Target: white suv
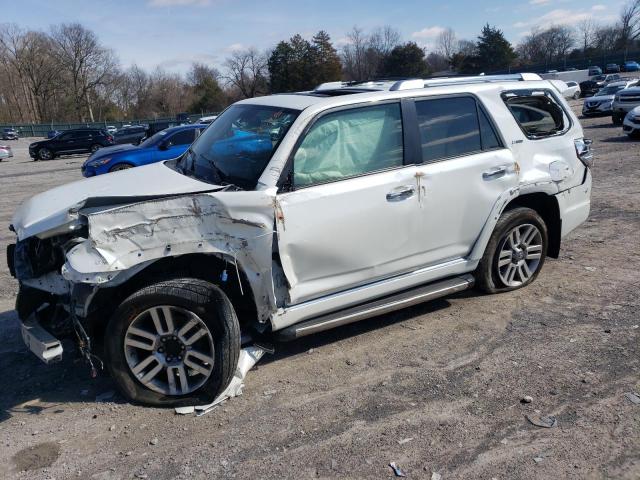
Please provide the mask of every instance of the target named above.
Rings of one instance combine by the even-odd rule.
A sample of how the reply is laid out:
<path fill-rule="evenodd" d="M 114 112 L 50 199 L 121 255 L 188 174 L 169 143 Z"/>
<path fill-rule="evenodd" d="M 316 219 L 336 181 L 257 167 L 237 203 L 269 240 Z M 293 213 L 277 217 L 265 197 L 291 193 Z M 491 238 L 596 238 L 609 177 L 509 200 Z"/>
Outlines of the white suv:
<path fill-rule="evenodd" d="M 322 85 L 314 91 L 247 99 L 227 108 L 179 159 L 79 181 L 38 195 L 23 204 L 12 219 L 18 242 L 9 248 L 9 265 L 20 284 L 17 307 L 27 345 L 47 363 L 62 356 L 61 336 L 75 337 L 87 362 L 97 364 L 91 343 L 104 344 L 104 360 L 124 395 L 135 402 L 165 406 L 206 403 L 221 392 L 233 376 L 241 346 L 276 332 L 283 339 L 296 338 L 476 286 L 486 293 L 508 292 L 533 282 L 548 256 L 557 258 L 562 238 L 587 219 L 590 206 L 592 156 L 578 119 L 552 85 L 535 75 L 524 75 Z"/>

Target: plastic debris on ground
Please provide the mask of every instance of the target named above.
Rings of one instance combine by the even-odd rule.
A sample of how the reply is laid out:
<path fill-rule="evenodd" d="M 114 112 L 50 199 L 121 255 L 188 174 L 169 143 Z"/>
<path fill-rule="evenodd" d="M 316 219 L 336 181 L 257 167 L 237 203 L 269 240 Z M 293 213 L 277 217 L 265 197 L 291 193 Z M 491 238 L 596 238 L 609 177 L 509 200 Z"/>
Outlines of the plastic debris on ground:
<path fill-rule="evenodd" d="M 626 394 L 625 392 L 625 397 L 632 403 L 638 405 L 640 405 L 640 395 L 634 392 L 627 392 Z"/>
<path fill-rule="evenodd" d="M 406 477 L 405 473 L 401 470 L 401 469 L 395 462 L 391 462 L 389 465 L 392 469 L 396 477 Z"/>
<path fill-rule="evenodd" d="M 557 426 L 557 419 L 553 416 L 535 416 L 525 415 L 525 418 L 532 424 L 539 427 L 546 428 L 552 428 Z"/>
<path fill-rule="evenodd" d="M 195 413 L 196 416 L 200 416 L 210 412 L 220 404 L 229 399 L 241 395 L 244 384 L 244 380 L 246 375 L 268 350 L 260 346 L 253 345 L 242 349 L 239 356 L 237 368 L 231 381 L 226 389 L 211 403 L 207 405 L 182 407 L 175 408 L 175 413 L 184 415 Z"/>

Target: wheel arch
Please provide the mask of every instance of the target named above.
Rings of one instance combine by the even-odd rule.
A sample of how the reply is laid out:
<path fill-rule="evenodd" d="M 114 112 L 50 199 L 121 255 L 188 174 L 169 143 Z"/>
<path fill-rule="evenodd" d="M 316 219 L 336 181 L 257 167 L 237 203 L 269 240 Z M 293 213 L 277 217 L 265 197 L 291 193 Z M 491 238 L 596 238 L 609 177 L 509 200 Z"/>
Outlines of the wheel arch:
<path fill-rule="evenodd" d="M 108 171 L 110 172 L 114 171 L 114 168 L 120 165 L 127 165 L 131 167 L 131 168 L 135 168 L 137 165 L 130 161 L 126 160 L 117 160 L 114 164 L 110 166 Z"/>
<path fill-rule="evenodd" d="M 525 207 L 530 208 L 538 213 L 544 221 L 548 231 L 548 241 L 547 256 L 554 258 L 558 258 L 561 244 L 561 220 L 558 202 L 555 196 L 540 192 L 535 193 L 530 193 L 522 195 L 516 197 L 507 204 L 503 211 L 510 210 L 517 207 Z"/>
<path fill-rule="evenodd" d="M 259 323 L 255 296 L 247 276 L 240 265 L 236 265 L 231 258 L 227 258 L 221 255 L 198 253 L 160 259 L 150 264 L 120 285 L 98 289 L 93 297 L 89 306 L 86 325 L 92 330 L 91 334 L 98 339 L 102 338 L 107 323 L 119 305 L 133 293 L 153 283 L 185 277 L 198 279 L 210 282 L 222 289 L 232 303 L 243 333 L 252 329 L 259 329 L 263 324 Z"/>

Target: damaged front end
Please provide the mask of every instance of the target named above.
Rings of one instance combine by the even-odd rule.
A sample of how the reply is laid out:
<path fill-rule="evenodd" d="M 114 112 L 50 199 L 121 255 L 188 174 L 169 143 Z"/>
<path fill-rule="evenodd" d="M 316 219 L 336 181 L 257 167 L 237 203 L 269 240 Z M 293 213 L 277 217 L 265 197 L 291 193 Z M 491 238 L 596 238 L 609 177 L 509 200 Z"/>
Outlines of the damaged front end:
<path fill-rule="evenodd" d="M 149 199 L 132 198 L 128 204 L 122 196 L 110 202 L 89 198 L 68 208 L 64 216 L 58 215 L 58 225 L 47 224 L 48 230 L 30 224 L 21 211 L 15 215 L 13 227 L 19 240 L 8 248 L 8 262 L 12 275 L 21 282 L 16 304 L 25 343 L 45 364 L 62 358 L 62 339 L 69 338 L 75 340 L 95 375 L 99 360 L 92 354 L 91 341 L 96 324 L 104 325 L 122 297 L 119 290 L 126 291 L 125 285 L 135 277 L 137 281 L 151 265 L 189 257 L 189 262 L 202 263 L 204 258 L 215 258 L 223 267 L 224 275 L 211 270 L 209 279 L 214 283 L 227 281 L 227 276 L 231 276 L 239 287 L 243 302 L 252 303 L 258 325 L 266 325 L 276 308 L 271 272 L 273 231 L 273 195 L 256 191 L 225 191 L 219 186 L 213 191 L 167 195 Z"/>

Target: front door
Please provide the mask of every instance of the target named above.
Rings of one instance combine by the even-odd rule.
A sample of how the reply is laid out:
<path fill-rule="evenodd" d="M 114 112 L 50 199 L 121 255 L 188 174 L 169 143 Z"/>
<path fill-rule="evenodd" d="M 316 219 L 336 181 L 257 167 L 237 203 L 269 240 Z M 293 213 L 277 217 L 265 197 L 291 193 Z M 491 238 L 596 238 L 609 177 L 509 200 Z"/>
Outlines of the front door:
<path fill-rule="evenodd" d="M 290 303 L 295 304 L 413 270 L 420 261 L 420 222 L 416 221 L 418 194 L 414 165 L 405 165 L 405 143 L 400 103 L 394 102 L 362 107 L 353 107 L 330 111 L 315 121 L 294 153 L 290 190 L 277 195 L 277 222 L 278 244 L 281 262 L 290 287 Z"/>
<path fill-rule="evenodd" d="M 152 157 L 152 162 L 162 161 L 176 158 L 184 153 L 189 145 L 195 140 L 196 129 L 189 128 L 173 133 L 161 142 L 159 146 L 154 151 Z"/>

